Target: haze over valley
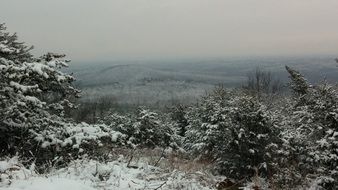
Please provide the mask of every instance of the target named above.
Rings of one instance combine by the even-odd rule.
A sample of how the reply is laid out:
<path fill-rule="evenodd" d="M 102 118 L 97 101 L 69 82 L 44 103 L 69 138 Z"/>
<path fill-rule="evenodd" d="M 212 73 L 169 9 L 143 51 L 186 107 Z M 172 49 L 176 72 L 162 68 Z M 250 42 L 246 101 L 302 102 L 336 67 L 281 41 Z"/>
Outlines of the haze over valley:
<path fill-rule="evenodd" d="M 275 57 L 212 59 L 156 60 L 144 61 L 145 60 L 127 61 L 95 62 L 77 63 L 73 63 L 67 71 L 73 73 L 77 79 L 75 84 L 83 91 L 82 100 L 89 101 L 87 100 L 96 101 L 100 98 L 105 97 L 109 97 L 120 104 L 127 104 L 137 106 L 143 105 L 152 106 L 167 106 L 174 103 L 194 103 L 196 99 L 205 94 L 216 86 L 221 85 L 228 88 L 236 88 L 240 87 L 246 83 L 248 74 L 259 68 L 271 72 L 274 78 L 278 78 L 286 85 L 288 78 L 285 65 L 293 66 L 303 73 L 311 83 L 317 83 L 325 80 L 332 82 L 338 81 L 338 68 L 333 56 L 300 56 L 298 57 Z"/>

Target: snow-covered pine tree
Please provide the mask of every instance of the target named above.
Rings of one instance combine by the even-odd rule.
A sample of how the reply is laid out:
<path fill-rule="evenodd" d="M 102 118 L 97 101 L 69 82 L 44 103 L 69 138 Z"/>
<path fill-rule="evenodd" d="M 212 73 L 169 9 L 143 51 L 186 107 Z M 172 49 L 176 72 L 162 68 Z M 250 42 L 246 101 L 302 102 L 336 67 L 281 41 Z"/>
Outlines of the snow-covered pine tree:
<path fill-rule="evenodd" d="M 338 186 L 338 94 L 336 88 L 326 83 L 316 86 L 316 87 L 313 93 L 313 100 L 314 104 L 310 106 L 313 123 L 313 130 L 312 134 L 315 143 L 313 147 L 310 148 L 309 154 L 311 158 L 307 159 L 307 161 L 313 164 L 318 168 L 316 172 L 320 175 L 317 179 L 322 186 L 327 189 L 333 188 Z"/>
<path fill-rule="evenodd" d="M 9 60 L 16 62 L 29 62 L 33 60 L 33 56 L 30 52 L 33 48 L 33 46 L 28 46 L 23 43 L 24 42 L 19 42 L 16 33 L 12 34 L 6 31 L 6 27 L 4 23 L 0 23 L 0 57 Z"/>
<path fill-rule="evenodd" d="M 292 70 L 290 73 L 293 85 L 291 87 L 296 95 L 293 100 L 294 104 L 290 110 L 289 128 L 283 134 L 284 141 L 289 146 L 284 146 L 290 158 L 293 158 L 293 162 L 296 162 L 298 167 L 296 172 L 302 176 L 316 181 L 325 188 L 330 189 L 337 186 L 338 176 L 337 161 L 338 163 L 338 134 L 338 95 L 336 91 L 336 87 L 334 87 L 325 82 L 321 84 L 313 86 L 309 85 L 299 72 Z"/>
<path fill-rule="evenodd" d="M 214 160 L 217 159 L 216 155 L 222 148 L 224 143 L 227 143 L 230 133 L 231 119 L 232 118 L 228 117 L 231 106 L 225 105 L 229 102 L 224 101 L 231 97 L 231 93 L 220 87 L 215 89 L 212 93 L 202 98 L 197 106 L 190 108 L 187 115 L 188 123 L 187 130 L 185 134 L 186 139 L 184 145 L 187 150 L 191 152 L 195 155 L 199 155 L 203 157 L 207 157 Z"/>
<path fill-rule="evenodd" d="M 99 121 L 109 126 L 111 128 L 116 131 L 118 131 L 129 136 L 133 136 L 131 135 L 134 134 L 133 128 L 132 126 L 135 120 L 136 120 L 133 115 L 129 114 L 127 115 L 123 115 L 116 113 L 111 113 Z"/>
<path fill-rule="evenodd" d="M 71 76 L 60 71 L 61 67 L 66 67 L 68 61 L 64 59 L 64 55 L 61 55 L 49 53 L 39 58 L 33 58 L 29 51 L 30 49 L 24 43 L 18 42 L 15 34 L 11 35 L 6 31 L 3 23 L 0 28 L 0 142 L 2 153 L 14 153 L 21 150 L 26 151 L 30 150 L 29 146 L 33 146 L 34 142 L 30 142 L 35 138 L 33 134 L 40 133 L 45 130 L 48 130 L 59 125 L 59 121 L 62 121 L 63 112 L 66 107 L 72 107 L 73 105 L 69 100 L 70 97 L 78 96 L 79 91 L 72 87 L 71 83 L 75 79 Z"/>
<path fill-rule="evenodd" d="M 200 104 L 193 110 L 189 116 L 189 126 L 186 135 L 186 140 L 185 144 L 187 149 L 194 153 L 214 160 L 217 164 L 217 170 L 221 173 L 229 177 L 240 179 L 244 177 L 252 176 L 256 168 L 265 173 L 270 169 L 270 161 L 273 155 L 269 150 L 278 146 L 277 129 L 274 125 L 272 114 L 255 98 L 246 95 L 240 91 L 229 92 L 223 89 L 219 88 L 208 96 L 203 98 Z"/>
<path fill-rule="evenodd" d="M 100 123 L 103 123 L 108 126 L 111 130 L 119 132 L 125 135 L 126 142 L 124 143 L 127 144 L 129 146 L 134 147 L 136 142 L 135 143 L 135 138 L 134 136 L 135 132 L 135 128 L 134 124 L 136 121 L 136 116 L 135 116 L 132 114 L 122 115 L 118 113 L 112 113 L 110 114 L 109 114 L 100 120 Z"/>
<path fill-rule="evenodd" d="M 141 108 L 139 108 L 138 113 L 137 120 L 133 125 L 134 130 L 133 128 L 134 133 L 132 137 L 128 139 L 133 143 L 141 146 L 154 148 L 158 146 L 163 147 L 169 146 L 172 142 L 173 141 L 172 137 L 174 134 L 174 132 L 166 123 L 162 122 L 157 113 L 149 111 L 149 110 Z"/>
<path fill-rule="evenodd" d="M 219 166 L 221 171 L 228 176 L 239 179 L 246 177 L 252 176 L 255 172 L 259 171 L 259 175 L 266 175 L 272 172 L 271 162 L 273 159 L 273 150 L 279 146 L 278 129 L 275 125 L 273 114 L 255 98 L 243 95 L 235 97 L 231 100 L 232 104 L 232 110 L 229 115 L 232 121 L 231 129 L 231 135 L 226 146 L 224 148 L 219 157 Z"/>
<path fill-rule="evenodd" d="M 301 73 L 287 66 L 285 66 L 286 69 L 290 76 L 289 77 L 291 81 L 290 83 L 290 87 L 296 95 L 302 96 L 303 95 L 307 94 L 309 90 L 310 86 L 307 81 Z"/>
<path fill-rule="evenodd" d="M 186 113 L 188 108 L 186 106 L 179 104 L 171 109 L 171 119 L 173 122 L 173 127 L 177 130 L 177 134 L 184 138 L 185 135 L 186 129 L 188 125 L 188 121 L 186 117 L 187 117 L 187 113 Z"/>
<path fill-rule="evenodd" d="M 322 186 L 326 188 L 331 188 L 337 186 L 338 176 L 338 121 L 338 95 L 334 87 L 326 83 L 314 87 L 310 96 L 308 96 L 308 103 L 303 106 L 296 107 L 294 114 L 295 116 L 295 120 L 294 125 L 296 126 L 301 138 L 304 141 L 299 143 L 303 145 L 305 154 L 301 158 L 301 160 L 304 164 L 303 171 L 308 172 L 304 175 L 316 173 L 317 179 Z"/>

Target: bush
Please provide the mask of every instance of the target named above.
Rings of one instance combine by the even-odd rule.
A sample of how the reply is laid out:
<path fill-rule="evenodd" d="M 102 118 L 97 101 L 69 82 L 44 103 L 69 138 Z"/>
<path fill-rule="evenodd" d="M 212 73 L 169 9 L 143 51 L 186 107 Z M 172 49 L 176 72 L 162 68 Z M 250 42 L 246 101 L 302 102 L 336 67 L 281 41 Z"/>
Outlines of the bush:
<path fill-rule="evenodd" d="M 281 125 L 283 129 L 281 136 L 283 140 L 283 145 L 279 151 L 280 158 L 277 164 L 279 171 L 274 177 L 280 187 L 285 187 L 285 184 L 289 184 L 294 187 L 297 185 L 301 186 L 308 185 L 309 181 L 314 181 L 317 185 L 327 189 L 332 189 L 337 186 L 338 176 L 337 164 L 338 158 L 337 146 L 338 144 L 338 133 L 337 129 L 338 125 L 338 95 L 334 87 L 326 83 L 315 85 L 310 85 L 306 80 L 299 72 L 294 70 L 289 67 L 285 67 L 290 74 L 291 81 L 290 85 L 294 93 L 291 104 Z"/>
<path fill-rule="evenodd" d="M 126 136 L 126 144 L 131 146 L 136 148 L 136 146 L 145 148 L 166 147 L 171 146 L 169 147 L 177 148 L 177 142 L 176 135 L 170 122 L 166 121 L 165 117 L 161 118 L 158 114 L 149 110 L 140 107 L 135 115 L 128 114 L 130 115 L 125 116 L 114 113 L 104 118 L 102 122 L 108 125 L 112 130 L 120 132 Z"/>
<path fill-rule="evenodd" d="M 187 138 L 187 148 L 196 154 L 203 155 L 215 160 L 217 164 L 217 169 L 220 173 L 230 177 L 240 179 L 247 176 L 252 176 L 257 168 L 266 174 L 270 170 L 270 162 L 272 159 L 272 154 L 269 150 L 276 147 L 279 142 L 278 136 L 278 129 L 275 125 L 272 112 L 270 112 L 254 98 L 243 94 L 239 92 L 228 92 L 218 88 L 214 93 L 209 95 L 202 100 L 201 105 L 193 110 L 189 121 L 190 125 L 186 134 Z"/>

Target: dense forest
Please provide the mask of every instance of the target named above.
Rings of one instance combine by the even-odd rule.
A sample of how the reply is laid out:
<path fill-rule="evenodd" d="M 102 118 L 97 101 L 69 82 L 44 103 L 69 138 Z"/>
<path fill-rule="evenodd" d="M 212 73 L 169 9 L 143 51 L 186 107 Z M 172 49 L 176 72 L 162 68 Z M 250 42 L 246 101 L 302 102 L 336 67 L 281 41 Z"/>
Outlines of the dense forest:
<path fill-rule="evenodd" d="M 31 52 L 33 47 L 19 41 L 17 35 L 7 32 L 5 25 L 1 23 L 0 28 L 0 158 L 0 187 L 9 187 L 23 172 L 43 176 L 67 168 L 69 174 L 78 170 L 82 166 L 94 170 L 85 177 L 98 183 L 93 186 L 103 189 L 237 189 L 244 187 L 252 189 L 336 189 L 338 185 L 338 94 L 336 85 L 324 81 L 318 84 L 310 84 L 302 73 L 286 65 L 285 72 L 290 76 L 287 86 L 270 73 L 260 69 L 253 70 L 241 87 L 228 89 L 220 84 L 197 99 L 195 103 L 184 104 L 176 103 L 161 109 L 142 107 L 132 107 L 123 112 L 116 110 L 113 97 L 106 97 L 94 103 L 77 102 L 82 92 L 73 86 L 74 76 L 61 71 L 69 62 L 64 55 L 48 53 L 40 57 L 33 56 Z M 125 179 L 116 176 L 121 175 L 121 171 L 135 171 L 141 171 L 138 183 L 123 184 L 118 182 Z M 120 166 L 120 174 L 114 173 L 113 166 Z M 141 183 L 142 175 L 147 184 Z M 155 185 L 150 183 L 156 178 Z M 104 187 L 99 184 L 109 184 Z M 166 177 L 163 173 L 171 174 Z"/>

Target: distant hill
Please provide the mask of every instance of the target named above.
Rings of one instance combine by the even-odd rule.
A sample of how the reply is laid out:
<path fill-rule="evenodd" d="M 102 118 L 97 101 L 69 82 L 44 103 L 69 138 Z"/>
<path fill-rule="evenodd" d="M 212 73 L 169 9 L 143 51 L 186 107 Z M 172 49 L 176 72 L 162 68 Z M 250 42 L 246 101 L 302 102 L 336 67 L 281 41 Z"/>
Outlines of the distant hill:
<path fill-rule="evenodd" d="M 168 60 L 164 61 L 117 61 L 98 63 L 75 63 L 69 68 L 68 72 L 73 72 L 78 81 L 74 84 L 83 90 L 83 99 L 95 99 L 104 96 L 112 96 L 120 103 L 144 105 L 163 105 L 175 102 L 193 102 L 197 98 L 218 84 L 222 84 L 227 87 L 237 87 L 244 83 L 247 73 L 258 67 L 264 70 L 272 72 L 274 77 L 280 78 L 285 83 L 288 79 L 284 67 L 288 65 L 300 71 L 312 82 L 317 82 L 325 79 L 331 82 L 338 81 L 338 68 L 333 56 L 322 57 L 264 58 L 241 59 L 195 60 L 172 61 Z"/>

